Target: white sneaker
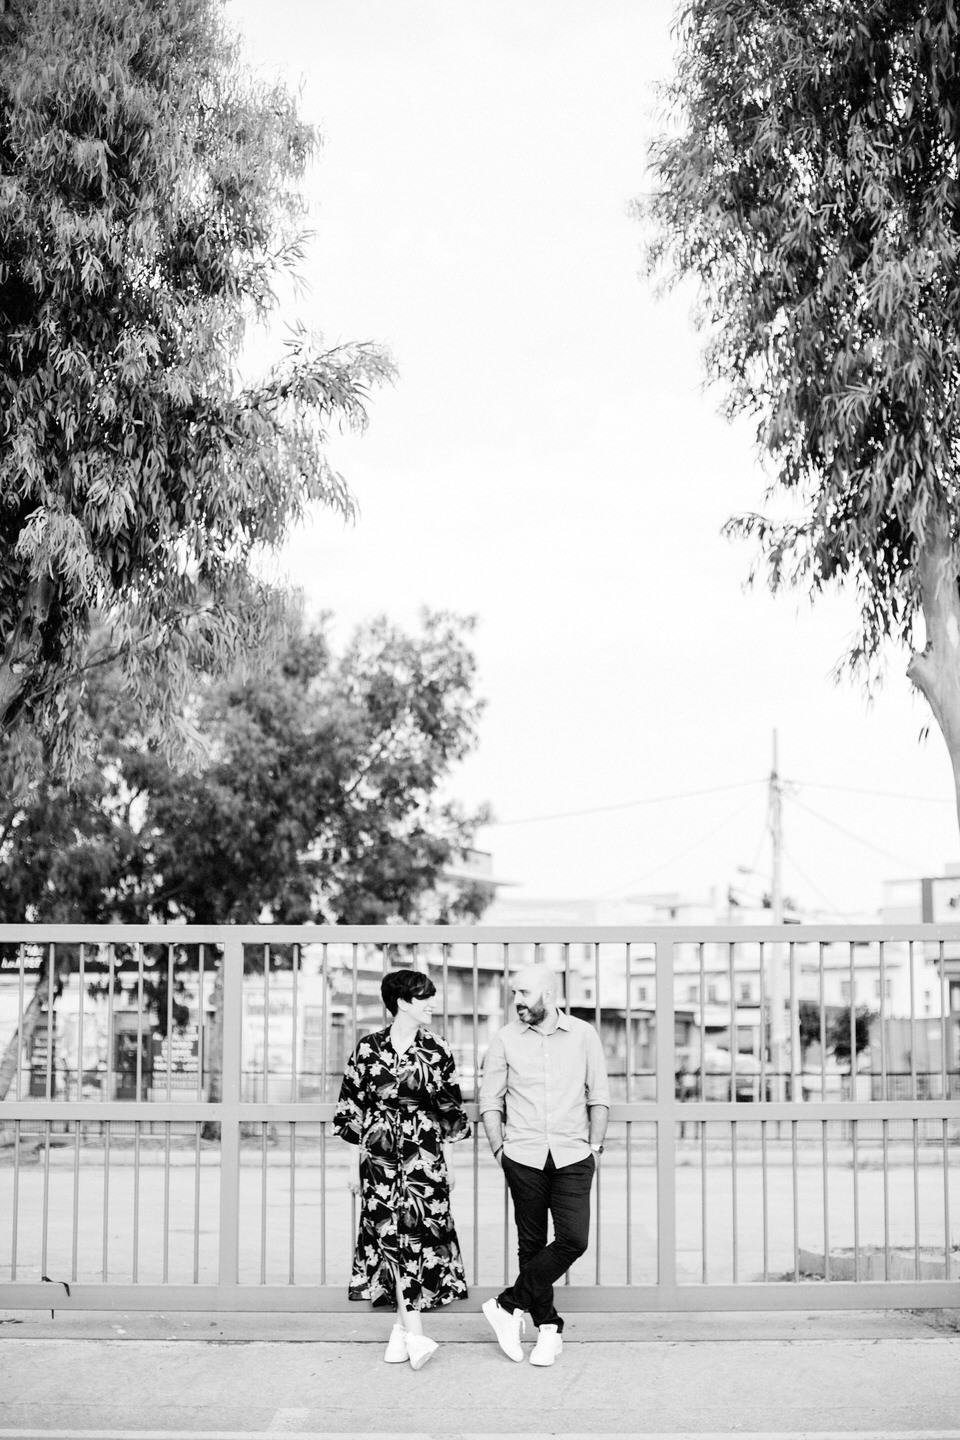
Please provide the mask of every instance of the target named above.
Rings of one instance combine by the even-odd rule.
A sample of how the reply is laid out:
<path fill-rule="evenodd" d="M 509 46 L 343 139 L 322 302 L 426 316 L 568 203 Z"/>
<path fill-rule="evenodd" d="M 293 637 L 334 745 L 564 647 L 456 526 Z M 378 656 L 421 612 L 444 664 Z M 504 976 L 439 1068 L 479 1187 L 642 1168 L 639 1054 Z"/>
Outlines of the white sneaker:
<path fill-rule="evenodd" d="M 407 1332 L 404 1326 L 399 1322 L 394 1324 L 383 1359 L 388 1363 L 404 1363 L 409 1359 L 408 1350 Z"/>
<path fill-rule="evenodd" d="M 545 1324 L 539 1327 L 538 1339 L 529 1357 L 531 1364 L 539 1366 L 551 1366 L 562 1351 L 562 1335 L 557 1326 L 550 1324 Z"/>
<path fill-rule="evenodd" d="M 482 1304 L 482 1311 L 495 1332 L 500 1347 L 511 1360 L 522 1361 L 524 1357 L 520 1338 L 525 1329 L 525 1322 L 520 1311 L 510 1312 L 500 1307 L 496 1299 L 492 1298 Z"/>
<path fill-rule="evenodd" d="M 425 1336 L 408 1333 L 406 1339 L 409 1362 L 413 1370 L 420 1370 L 438 1347 L 437 1343 Z"/>

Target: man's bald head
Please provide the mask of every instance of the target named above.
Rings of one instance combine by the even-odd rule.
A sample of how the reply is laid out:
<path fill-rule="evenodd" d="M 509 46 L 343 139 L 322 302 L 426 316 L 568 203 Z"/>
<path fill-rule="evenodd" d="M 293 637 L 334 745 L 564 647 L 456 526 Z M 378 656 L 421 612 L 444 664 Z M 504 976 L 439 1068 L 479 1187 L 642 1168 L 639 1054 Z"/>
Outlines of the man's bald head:
<path fill-rule="evenodd" d="M 519 1020 L 528 1025 L 540 1025 L 546 1020 L 552 1023 L 557 1009 L 557 998 L 560 992 L 560 984 L 557 975 L 547 965 L 535 964 L 524 967 L 512 977 L 511 982 Z"/>

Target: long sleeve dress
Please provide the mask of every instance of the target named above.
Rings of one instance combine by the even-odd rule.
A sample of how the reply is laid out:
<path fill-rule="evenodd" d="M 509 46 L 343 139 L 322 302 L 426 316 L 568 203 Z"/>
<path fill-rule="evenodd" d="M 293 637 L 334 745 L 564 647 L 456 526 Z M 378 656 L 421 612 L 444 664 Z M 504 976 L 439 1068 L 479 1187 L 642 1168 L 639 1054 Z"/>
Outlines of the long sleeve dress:
<path fill-rule="evenodd" d="M 397 1275 L 407 1310 L 431 1310 L 468 1295 L 465 1274 L 451 1210 L 443 1143 L 469 1137 L 472 1129 L 463 1109 L 452 1053 L 444 1040 L 422 1028 L 403 1055 L 396 1054 L 388 1028 L 364 1037 L 347 1064 L 333 1121 L 334 1132 L 349 1143 L 360 1145 L 361 1211 L 349 1290 L 350 1300 L 370 1300 L 375 1307 L 395 1307 Z"/>

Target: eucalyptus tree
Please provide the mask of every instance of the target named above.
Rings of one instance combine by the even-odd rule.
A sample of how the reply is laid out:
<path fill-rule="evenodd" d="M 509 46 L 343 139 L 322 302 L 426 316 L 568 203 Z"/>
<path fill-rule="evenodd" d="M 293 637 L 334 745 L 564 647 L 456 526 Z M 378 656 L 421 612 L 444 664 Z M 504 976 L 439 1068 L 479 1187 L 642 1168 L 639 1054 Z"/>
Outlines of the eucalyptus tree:
<path fill-rule="evenodd" d="M 727 413 L 753 415 L 770 478 L 762 511 L 733 518 L 727 529 L 758 543 L 758 567 L 774 589 L 793 584 L 816 594 L 835 586 L 851 587 L 859 604 L 860 629 L 842 663 L 874 680 L 889 642 L 909 647 L 922 615 L 925 644 L 910 655 L 906 673 L 927 699 L 947 743 L 960 796 L 960 278 L 960 30 L 953 0 L 689 0 L 679 9 L 677 68 L 665 91 L 669 120 L 652 151 L 652 190 L 636 207 L 650 227 L 649 267 L 669 284 L 691 276 L 698 281 L 708 374 L 723 385 Z"/>
<path fill-rule="evenodd" d="M 182 704 L 191 673 L 220 671 L 264 644 L 279 610 L 279 594 L 260 578 L 259 555 L 281 543 L 289 527 L 314 502 L 351 515 L 349 488 L 328 462 L 325 444 L 330 424 L 363 425 L 369 388 L 390 374 L 389 360 L 372 345 L 330 348 L 294 325 L 283 361 L 241 384 L 238 365 L 249 327 L 273 313 L 278 280 L 300 270 L 305 254 L 303 178 L 319 141 L 288 88 L 245 70 L 219 0 L 10 0 L 0 15 L 0 745 L 27 768 L 45 746 L 63 772 L 76 772 L 83 741 L 77 691 L 89 666 L 117 659 L 146 728 L 172 749 L 191 739 Z M 90 650 L 91 615 L 107 615 L 115 642 L 109 651 Z"/>

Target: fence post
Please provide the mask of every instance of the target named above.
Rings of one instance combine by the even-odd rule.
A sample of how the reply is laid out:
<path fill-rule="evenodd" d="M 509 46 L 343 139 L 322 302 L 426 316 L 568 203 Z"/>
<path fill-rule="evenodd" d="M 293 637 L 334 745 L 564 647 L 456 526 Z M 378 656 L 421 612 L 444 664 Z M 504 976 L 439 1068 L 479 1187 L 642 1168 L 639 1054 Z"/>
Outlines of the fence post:
<path fill-rule="evenodd" d="M 240 1118 L 241 1048 L 243 972 L 243 946 L 239 938 L 227 930 L 223 944 L 223 1022 L 221 1055 L 220 1196 L 219 1231 L 219 1283 L 221 1287 L 235 1287 L 238 1282 L 239 1238 Z"/>

